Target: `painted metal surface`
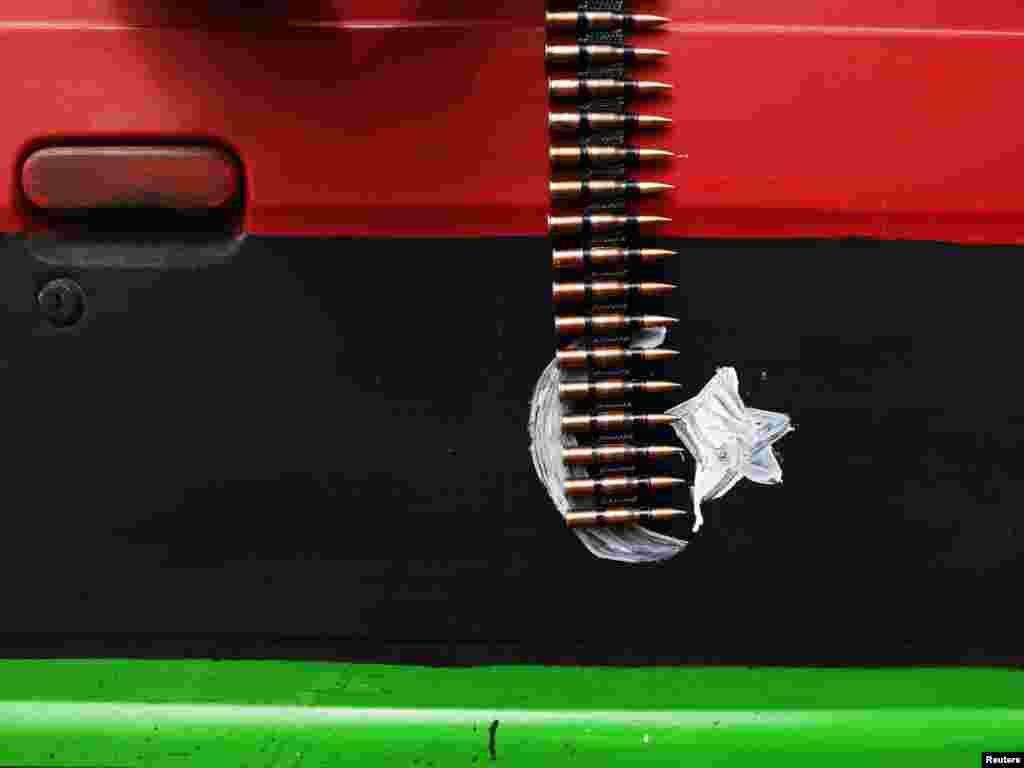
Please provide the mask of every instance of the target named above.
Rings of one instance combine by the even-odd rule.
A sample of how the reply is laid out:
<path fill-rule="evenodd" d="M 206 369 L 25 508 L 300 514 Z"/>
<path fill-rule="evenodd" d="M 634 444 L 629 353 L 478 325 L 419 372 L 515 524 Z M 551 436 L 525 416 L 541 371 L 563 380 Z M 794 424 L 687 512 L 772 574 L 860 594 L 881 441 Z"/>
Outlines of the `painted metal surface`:
<path fill-rule="evenodd" d="M 0 661 L 4 692 L 0 706 L 0 764 L 7 766 L 125 766 L 490 765 L 717 765 L 747 760 L 766 765 L 895 765 L 954 766 L 977 764 L 982 751 L 1012 750 L 1024 737 L 1021 671 L 996 669 L 913 669 L 661 668 L 639 669 L 505 667 L 451 669 L 272 662 Z"/>
<path fill-rule="evenodd" d="M 161 4 L 116 0 L 77 3 L 46 0 L 36 3 L 8 2 L 0 12 L 0 87 L 15 110 L 9 110 L 0 130 L 0 175 L 14 179 L 21 159 L 37 145 L 79 141 L 213 140 L 235 150 L 246 172 L 246 231 L 265 234 L 426 235 L 510 235 L 543 232 L 547 201 L 547 173 L 542 8 L 538 3 L 531 13 L 460 3 L 295 3 L 267 5 L 270 10 L 209 10 L 206 3 Z M 0 191 L 0 231 L 22 230 L 30 222 L 12 184 Z"/>
<path fill-rule="evenodd" d="M 972 13 L 911 13 L 901 4 L 860 3 L 838 8 L 836 13 L 750 12 L 701 16 L 694 22 L 677 21 L 663 33 L 638 36 L 637 44 L 659 45 L 673 54 L 652 73 L 678 84 L 676 97 L 665 100 L 662 110 L 676 121 L 663 136 L 642 138 L 650 146 L 667 146 L 685 155 L 669 172 L 651 177 L 677 183 L 675 193 L 644 204 L 644 212 L 672 216 L 668 235 L 726 237 L 869 237 L 977 242 L 1023 242 L 1024 146 L 1020 136 L 1019 75 L 1024 69 L 1024 8 L 976 7 Z"/>
<path fill-rule="evenodd" d="M 248 237 L 222 253 L 172 245 L 146 253 L 118 243 L 40 245 L 38 237 L 0 239 L 0 381 L 7 404 L 0 509 L 8 510 L 0 552 L 3 621 L 0 656 L 138 654 L 190 658 L 237 646 L 251 656 L 288 656 L 290 646 L 307 644 L 316 658 L 464 662 L 824 664 L 1021 663 L 1022 617 L 1013 612 L 1024 576 L 1024 488 L 1017 467 L 1024 431 L 1019 378 L 992 366 L 1006 355 L 1006 330 L 1018 323 L 1018 249 L 906 244 L 663 241 L 683 254 L 657 276 L 682 287 L 682 300 L 650 300 L 651 313 L 677 313 L 686 329 L 672 343 L 681 353 L 663 372 L 694 395 L 720 364 L 737 366 L 745 401 L 791 414 L 799 432 L 779 444 L 786 482 L 770 491 L 744 482 L 717 503 L 684 555 L 661 568 L 615 568 L 593 561 L 554 513 L 529 459 L 527 428 L 532 385 L 552 354 L 550 244 L 542 238 L 435 241 Z M 56 276 L 76 280 L 88 301 L 81 325 L 54 329 L 37 307 L 37 294 Z M 609 620 L 609 595 L 628 595 L 628 620 Z M 690 477 L 692 466 L 666 462 L 663 469 Z M 649 439 L 673 440 L 664 428 Z"/>
<path fill-rule="evenodd" d="M 13 65 L 1 69 L 0 82 L 10 103 L 19 103 L 0 126 L 0 170 L 12 179 L 25 152 L 43 143 L 64 140 L 214 139 L 237 150 L 247 174 L 247 231 L 258 234 L 478 236 L 544 233 L 547 189 L 543 4 L 394 0 L 388 2 L 316 0 L 268 5 L 257 11 L 197 2 L 155 4 L 137 0 L 14 0 L 0 12 L 0 51 Z M 666 137 L 640 137 L 688 155 L 671 170 L 678 189 L 658 205 L 676 219 L 666 235 L 728 237 L 870 237 L 1013 243 L 1024 242 L 1024 154 L 1019 137 L 1018 73 L 1024 68 L 1024 8 L 1013 2 L 792 2 L 781 4 L 653 0 L 643 8 L 675 17 L 675 23 L 662 32 L 635 35 L 635 41 L 667 48 L 674 55 L 656 74 L 677 84 L 676 97 L 661 104 L 677 121 Z M 12 186 L 0 195 L 0 231 L 18 231 L 29 224 Z"/>

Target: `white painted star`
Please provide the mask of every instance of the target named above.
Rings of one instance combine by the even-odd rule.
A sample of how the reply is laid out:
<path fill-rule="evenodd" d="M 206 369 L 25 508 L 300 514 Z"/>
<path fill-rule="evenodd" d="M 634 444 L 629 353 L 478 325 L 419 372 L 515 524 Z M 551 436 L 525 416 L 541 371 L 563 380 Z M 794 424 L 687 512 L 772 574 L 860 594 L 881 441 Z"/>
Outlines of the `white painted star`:
<path fill-rule="evenodd" d="M 695 520 L 693 531 L 697 531 L 703 522 L 700 506 L 702 501 L 720 498 L 744 477 L 761 484 L 781 484 L 782 471 L 772 449 L 774 443 L 793 429 L 789 417 L 785 414 L 749 408 L 743 403 L 738 390 L 738 375 L 733 367 L 719 369 L 698 395 L 667 412 L 680 418 L 674 426 L 676 432 L 697 463 L 692 490 Z"/>

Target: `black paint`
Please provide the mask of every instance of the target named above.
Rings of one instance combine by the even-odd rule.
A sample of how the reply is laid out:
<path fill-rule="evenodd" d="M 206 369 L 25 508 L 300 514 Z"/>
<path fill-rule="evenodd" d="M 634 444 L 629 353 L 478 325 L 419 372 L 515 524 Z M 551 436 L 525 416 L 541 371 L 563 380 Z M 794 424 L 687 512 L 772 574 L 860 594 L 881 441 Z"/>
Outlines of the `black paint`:
<path fill-rule="evenodd" d="M 493 761 L 497 760 L 496 743 L 496 735 L 500 722 L 498 719 L 491 722 L 488 728 L 488 747 L 490 759 Z"/>
<path fill-rule="evenodd" d="M 35 260 L 18 240 L 5 240 L 0 269 L 0 383 L 5 397 L 0 568 L 4 582 L 2 656 L 297 657 L 433 663 L 1019 663 L 1023 492 L 1017 465 L 1024 419 L 1016 360 L 1020 250 L 867 243 L 657 243 L 680 250 L 680 260 L 637 276 L 681 283 L 682 297 L 644 303 L 645 310 L 682 317 L 667 344 L 683 353 L 663 374 L 694 393 L 720 365 L 736 364 L 748 404 L 791 413 L 799 430 L 779 443 L 786 484 L 771 489 L 744 482 L 705 509 L 708 525 L 680 557 L 662 566 L 632 567 L 593 560 L 557 517 L 532 471 L 526 429 L 531 388 L 553 353 L 550 245 L 542 240 L 444 241 L 247 240 L 222 260 L 152 269 L 96 258 L 93 268 Z M 35 305 L 39 286 L 61 276 L 77 280 L 89 300 L 86 320 L 71 330 L 53 329 Z M 685 490 L 664 496 L 665 505 L 686 505 Z M 668 443 L 670 433 L 658 429 L 646 442 Z M 659 528 L 685 534 L 685 521 Z"/>

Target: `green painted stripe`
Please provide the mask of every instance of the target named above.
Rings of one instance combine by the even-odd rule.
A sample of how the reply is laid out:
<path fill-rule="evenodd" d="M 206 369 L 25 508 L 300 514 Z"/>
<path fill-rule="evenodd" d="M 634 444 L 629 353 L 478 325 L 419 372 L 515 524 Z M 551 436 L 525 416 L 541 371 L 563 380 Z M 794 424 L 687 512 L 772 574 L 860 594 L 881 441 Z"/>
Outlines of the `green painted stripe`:
<path fill-rule="evenodd" d="M 1024 700 L 1024 670 L 992 668 L 887 668 L 877 669 L 700 667 L 551 667 L 519 666 L 448 668 L 272 661 L 192 661 L 82 660 L 0 661 L 0 700 L 129 701 L 152 703 L 219 703 L 412 708 L 589 709 L 607 710 L 744 709 L 804 709 L 955 706 L 964 707 L 1018 707 Z"/>
<path fill-rule="evenodd" d="M 730 765 L 831 766 L 898 765 L 943 766 L 978 765 L 981 751 L 1024 750 L 1024 672 L 994 669 L 802 669 L 652 668 L 646 669 L 517 667 L 446 669 L 276 662 L 198 662 L 48 661 L 0 663 L 0 766 L 218 766 L 273 766 L 384 765 L 420 768 L 491 763 L 491 727 L 495 722 L 494 753 L 501 765 L 721 765 L 728 759 Z"/>

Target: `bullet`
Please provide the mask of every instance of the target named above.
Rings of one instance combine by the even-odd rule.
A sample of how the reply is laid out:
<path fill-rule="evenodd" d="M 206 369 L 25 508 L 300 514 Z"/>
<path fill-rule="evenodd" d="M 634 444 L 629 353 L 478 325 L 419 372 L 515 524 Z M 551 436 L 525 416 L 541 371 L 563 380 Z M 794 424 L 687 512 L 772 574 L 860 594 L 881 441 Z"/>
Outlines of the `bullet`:
<path fill-rule="evenodd" d="M 564 283 L 554 283 L 552 295 L 555 303 L 563 302 L 584 301 L 629 296 L 664 296 L 677 288 L 674 284 L 658 282 L 649 282 L 629 283 L 618 281 L 596 281 L 594 282 Z"/>
<path fill-rule="evenodd" d="M 651 477 L 611 477 L 592 480 L 569 480 L 565 482 L 565 491 L 568 496 L 620 496 L 640 492 L 650 493 L 669 489 L 677 486 L 686 484 L 684 480 L 678 478 L 661 476 Z"/>
<path fill-rule="evenodd" d="M 555 330 L 561 334 L 599 334 L 603 332 L 622 331 L 629 331 L 642 329 L 668 327 L 678 322 L 676 318 L 654 315 L 628 316 L 620 314 L 601 314 L 581 316 L 559 316 L 555 318 Z"/>
<path fill-rule="evenodd" d="M 570 400 L 593 399 L 599 400 L 618 399 L 637 394 L 663 394 L 680 389 L 681 385 L 675 382 L 663 381 L 642 381 L 608 380 L 609 381 L 564 383 L 559 386 L 559 394 L 562 399 Z"/>
<path fill-rule="evenodd" d="M 661 426 L 670 426 L 678 421 L 678 417 L 668 414 L 644 414 L 636 415 L 624 413 L 609 413 L 596 415 L 570 415 L 561 417 L 561 426 L 563 431 L 577 433 L 626 431 L 633 428 Z"/>
<path fill-rule="evenodd" d="M 691 514 L 684 510 L 669 508 L 637 509 L 618 508 L 610 508 L 601 510 L 568 512 L 564 516 L 569 528 L 649 523 L 661 520 L 668 520 Z"/>
<path fill-rule="evenodd" d="M 665 361 L 678 355 L 678 351 L 663 348 L 647 349 L 615 347 L 600 347 L 600 348 L 576 350 L 561 350 L 557 352 L 558 364 L 563 368 L 583 368 L 589 366 L 600 368 L 607 368 L 622 365 L 629 361 L 639 361 L 651 363 Z"/>
<path fill-rule="evenodd" d="M 625 29 L 623 30 L 647 29 L 661 26 L 670 22 L 670 18 L 648 14 L 626 14 L 611 12 L 546 12 L 546 24 L 549 29 L 562 31 L 583 30 L 591 29 L 599 30 Z"/>
<path fill-rule="evenodd" d="M 663 216 L 594 214 L 579 216 L 548 216 L 549 232 L 554 235 L 581 234 L 586 235 L 592 232 L 605 232 L 620 229 L 638 229 L 658 224 L 670 222 L 671 219 Z"/>
<path fill-rule="evenodd" d="M 549 149 L 549 157 L 552 164 L 557 167 L 570 167 L 575 168 L 598 167 L 617 164 L 623 164 L 629 166 L 665 161 L 676 156 L 675 153 L 666 150 L 629 147 L 591 146 L 554 146 Z"/>
<path fill-rule="evenodd" d="M 626 463 L 641 461 L 649 461 L 673 457 L 684 453 L 684 449 L 680 447 L 664 446 L 633 446 L 620 444 L 616 445 L 588 448 L 569 448 L 563 449 L 563 460 L 566 464 L 575 465 L 592 465 Z"/>
<path fill-rule="evenodd" d="M 550 193 L 553 200 L 558 201 L 575 201 L 583 199 L 600 199 L 618 196 L 629 197 L 635 197 L 655 194 L 674 189 L 673 185 L 659 182 L 601 180 L 580 180 L 578 181 L 554 181 L 549 184 Z"/>
<path fill-rule="evenodd" d="M 545 45 L 545 56 L 547 64 L 562 65 L 575 65 L 601 64 L 646 62 L 668 57 L 668 52 L 656 49 L 606 45 Z"/>
<path fill-rule="evenodd" d="M 632 113 L 606 112 L 568 112 L 562 113 L 554 112 L 549 114 L 549 127 L 552 131 L 565 133 L 569 132 L 582 133 L 605 130 L 647 128 L 659 128 L 672 123 L 672 119 L 667 117 Z"/>
<path fill-rule="evenodd" d="M 563 98 L 584 99 L 594 97 L 620 97 L 627 98 L 652 95 L 673 89 L 671 84 L 655 81 L 621 80 L 608 78 L 580 79 L 552 78 L 549 82 L 549 95 L 554 98 Z"/>
<path fill-rule="evenodd" d="M 642 265 L 654 263 L 660 260 L 678 255 L 677 251 L 653 248 L 631 249 L 608 247 L 602 248 L 554 250 L 552 254 L 552 263 L 554 270 L 573 269 L 577 270 L 588 269 L 592 266 L 603 267 L 613 267 L 623 265 Z"/>

